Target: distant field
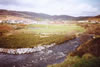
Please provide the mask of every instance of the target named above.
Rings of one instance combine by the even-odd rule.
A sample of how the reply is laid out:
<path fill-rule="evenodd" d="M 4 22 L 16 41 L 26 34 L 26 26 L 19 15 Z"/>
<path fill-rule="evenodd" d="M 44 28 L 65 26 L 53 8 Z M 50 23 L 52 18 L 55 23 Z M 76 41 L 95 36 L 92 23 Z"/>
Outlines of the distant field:
<path fill-rule="evenodd" d="M 48 45 L 54 43 L 58 44 L 63 43 L 63 42 L 71 39 L 75 37 L 75 34 L 86 31 L 84 30 L 85 29 L 81 27 L 76 25 L 77 24 L 72 24 L 68 25 L 70 24 L 62 25 L 41 25 L 37 24 L 39 25 L 35 24 L 34 25 L 30 24 L 32 25 L 16 25 L 17 26 L 19 26 L 15 28 L 17 29 L 13 28 L 16 30 L 12 30 L 6 33 L 4 34 L 6 35 L 1 36 L 0 39 L 0 47 L 11 48 L 20 48 L 33 47 L 39 45 Z M 9 25 L 13 27 L 15 26 L 15 25 Z"/>
<path fill-rule="evenodd" d="M 72 24 L 66 25 L 68 24 L 62 25 L 40 25 L 34 24 L 36 25 L 29 25 L 24 29 L 19 30 L 25 32 L 27 31 L 37 33 L 61 33 L 74 32 L 83 32 L 85 30 L 79 26 L 75 25 L 76 24 Z"/>

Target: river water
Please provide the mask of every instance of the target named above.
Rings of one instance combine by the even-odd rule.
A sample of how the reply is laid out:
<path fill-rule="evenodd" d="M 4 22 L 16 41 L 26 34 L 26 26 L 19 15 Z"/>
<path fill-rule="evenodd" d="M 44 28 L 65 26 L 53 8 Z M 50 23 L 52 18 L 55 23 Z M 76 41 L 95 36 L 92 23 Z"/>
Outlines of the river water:
<path fill-rule="evenodd" d="M 59 63 L 63 62 L 66 57 L 68 54 L 69 53 L 72 51 L 73 51 L 81 44 L 80 37 L 78 37 L 72 40 L 70 40 L 59 45 L 56 45 L 54 46 L 40 51 L 27 54 L 22 54 L 18 55 L 10 54 L 0 53 L 0 67 L 47 67 L 47 65 L 52 64 Z M 87 40 L 91 39 L 91 37 L 87 39 Z"/>

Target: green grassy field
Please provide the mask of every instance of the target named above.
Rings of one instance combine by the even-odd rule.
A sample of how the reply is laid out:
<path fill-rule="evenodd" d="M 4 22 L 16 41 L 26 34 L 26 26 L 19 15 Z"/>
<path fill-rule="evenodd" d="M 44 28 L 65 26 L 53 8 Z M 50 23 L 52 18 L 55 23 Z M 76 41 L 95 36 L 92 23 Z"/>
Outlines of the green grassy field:
<path fill-rule="evenodd" d="M 64 25 L 39 25 L 36 24 L 32 25 L 27 25 L 24 27 L 20 29 L 14 30 L 5 34 L 5 36 L 1 36 L 0 39 L 0 47 L 9 48 L 21 48 L 32 47 L 40 45 L 48 45 L 54 43 L 59 44 L 74 38 L 75 36 L 75 34 L 86 31 L 84 30 L 85 29 L 81 27 L 74 24 L 66 25 L 68 24 Z M 11 35 L 8 35 L 9 34 Z"/>
<path fill-rule="evenodd" d="M 39 25 L 35 24 L 37 25 L 29 25 L 26 27 L 27 28 L 23 30 L 32 31 L 36 33 L 63 33 L 75 31 L 78 32 L 76 31 L 80 32 L 83 32 L 85 30 L 79 26 L 78 26 L 74 24 L 66 25 L 68 24 L 62 25 Z M 32 28 L 33 28 L 33 29 L 32 30 Z M 35 28 L 37 29 L 34 29 Z"/>

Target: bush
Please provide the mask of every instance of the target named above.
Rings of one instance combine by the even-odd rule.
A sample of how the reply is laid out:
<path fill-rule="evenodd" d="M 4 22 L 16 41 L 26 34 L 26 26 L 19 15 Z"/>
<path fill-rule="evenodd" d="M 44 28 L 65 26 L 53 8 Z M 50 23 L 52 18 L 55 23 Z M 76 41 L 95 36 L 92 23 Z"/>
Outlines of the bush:
<path fill-rule="evenodd" d="M 85 59 L 91 59 L 95 57 L 91 54 L 89 53 L 88 53 L 85 54 L 81 57 Z"/>
<path fill-rule="evenodd" d="M 1 36 L 4 34 L 2 33 L 6 33 L 14 29 L 13 28 L 13 27 L 9 25 L 3 24 L 5 25 L 0 25 L 0 36 Z"/>
<path fill-rule="evenodd" d="M 100 24 L 96 24 L 89 26 L 87 29 L 87 33 L 91 34 L 100 35 Z"/>
<path fill-rule="evenodd" d="M 92 34 L 99 35 L 100 35 L 100 24 L 96 24 L 88 23 L 83 23 L 81 24 L 77 24 L 80 26 L 85 28 L 86 30 L 87 28 L 86 33 Z"/>
<path fill-rule="evenodd" d="M 16 24 L 16 30 L 22 29 L 26 27 L 28 25 L 24 24 Z"/>

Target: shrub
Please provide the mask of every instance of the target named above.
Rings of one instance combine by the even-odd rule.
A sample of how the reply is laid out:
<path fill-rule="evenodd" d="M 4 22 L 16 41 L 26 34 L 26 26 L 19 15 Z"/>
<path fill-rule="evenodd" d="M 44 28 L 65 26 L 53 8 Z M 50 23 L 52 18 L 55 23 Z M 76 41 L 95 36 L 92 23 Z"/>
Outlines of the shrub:
<path fill-rule="evenodd" d="M 83 23 L 81 24 L 77 24 L 80 26 L 84 27 L 86 30 L 87 28 L 86 33 L 92 34 L 99 35 L 100 35 L 100 24 L 96 24 L 88 23 Z"/>
<path fill-rule="evenodd" d="M 16 24 L 16 30 L 22 29 L 26 27 L 28 25 L 24 24 Z"/>
<path fill-rule="evenodd" d="M 95 24 L 93 25 L 92 25 L 87 28 L 87 32 L 90 34 L 100 35 L 100 24 Z"/>
<path fill-rule="evenodd" d="M 81 57 L 85 59 L 91 59 L 95 57 L 91 54 L 89 53 L 88 53 L 85 54 Z"/>
<path fill-rule="evenodd" d="M 9 25 L 3 24 L 5 25 L 0 25 L 0 36 L 4 35 L 2 34 L 8 32 L 14 29 L 13 28 L 13 27 Z"/>

